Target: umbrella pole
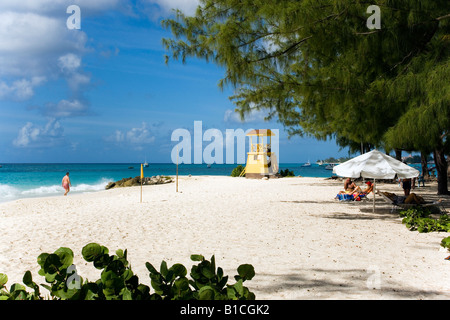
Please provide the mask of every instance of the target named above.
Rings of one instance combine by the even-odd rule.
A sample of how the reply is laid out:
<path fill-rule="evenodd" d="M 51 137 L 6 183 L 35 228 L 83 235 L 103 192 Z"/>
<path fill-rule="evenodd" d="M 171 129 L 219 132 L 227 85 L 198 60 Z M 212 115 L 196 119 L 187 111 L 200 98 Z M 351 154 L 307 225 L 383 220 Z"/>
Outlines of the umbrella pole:
<path fill-rule="evenodd" d="M 376 179 L 374 179 L 374 183 L 373 194 L 373 214 L 375 211 L 375 200 L 376 192 L 375 193 L 376 184 L 375 186 Z"/>

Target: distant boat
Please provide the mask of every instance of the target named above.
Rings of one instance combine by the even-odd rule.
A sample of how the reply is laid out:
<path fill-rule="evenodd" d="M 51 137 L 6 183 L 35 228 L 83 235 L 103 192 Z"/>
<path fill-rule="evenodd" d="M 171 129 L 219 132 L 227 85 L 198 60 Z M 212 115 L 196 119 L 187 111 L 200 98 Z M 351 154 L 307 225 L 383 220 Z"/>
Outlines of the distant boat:
<path fill-rule="evenodd" d="M 308 160 L 309 161 L 301 166 L 302 167 L 310 167 L 311 165 L 310 161 Z"/>
<path fill-rule="evenodd" d="M 325 167 L 326 170 L 333 170 L 333 169 L 336 164 L 327 164 Z"/>
<path fill-rule="evenodd" d="M 148 167 L 149 165 L 146 161 L 143 165 L 144 167 Z"/>
<path fill-rule="evenodd" d="M 128 169 L 135 169 L 133 168 L 135 167 L 132 166 L 128 167 Z"/>
<path fill-rule="evenodd" d="M 323 164 L 323 161 L 321 160 L 319 160 L 315 163 L 318 164 L 320 166 L 324 165 Z"/>
<path fill-rule="evenodd" d="M 211 168 L 211 164 L 207 164 L 207 168 Z"/>

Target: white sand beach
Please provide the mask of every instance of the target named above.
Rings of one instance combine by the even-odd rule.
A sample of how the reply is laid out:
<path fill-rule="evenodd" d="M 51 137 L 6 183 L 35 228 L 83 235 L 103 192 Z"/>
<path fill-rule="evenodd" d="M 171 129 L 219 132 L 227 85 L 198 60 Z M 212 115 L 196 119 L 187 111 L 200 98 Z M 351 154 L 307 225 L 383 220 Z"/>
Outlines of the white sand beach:
<path fill-rule="evenodd" d="M 8 285 L 21 281 L 25 272 L 30 269 L 37 284 L 45 281 L 37 273 L 39 269 L 36 259 L 41 252 L 52 252 L 63 246 L 73 249 L 79 275 L 90 280 L 98 279 L 99 271 L 81 258 L 81 247 L 91 242 L 96 242 L 109 248 L 110 252 L 120 249 L 127 249 L 132 268 L 142 283 L 151 284 L 145 262 L 158 266 L 165 259 L 169 264 L 182 263 L 189 269 L 194 263 L 189 258 L 191 254 L 202 254 L 208 258 L 215 254 L 217 264 L 230 276 L 230 283 L 240 264 L 249 263 L 255 267 L 256 277 L 245 284 L 259 299 L 450 299 L 450 261 L 443 259 L 450 255 L 439 243 L 450 233 L 425 233 L 411 232 L 402 224 L 398 214 L 390 212 L 390 207 L 377 197 L 377 210 L 372 214 L 372 202 L 340 203 L 333 198 L 343 185 L 340 181 L 301 177 L 265 180 L 213 176 L 180 177 L 179 192 L 175 193 L 175 184 L 144 186 L 143 203 L 140 203 L 140 187 L 121 188 L 91 193 L 55 197 L 24 199 L 0 204 L 0 220 L 2 240 L 0 244 L 0 272 L 9 275 Z M 419 194 L 437 196 L 435 183 L 413 191 Z M 380 184 L 377 188 L 401 194 L 402 190 L 395 184 Z M 448 205 L 450 197 L 443 197 Z"/>

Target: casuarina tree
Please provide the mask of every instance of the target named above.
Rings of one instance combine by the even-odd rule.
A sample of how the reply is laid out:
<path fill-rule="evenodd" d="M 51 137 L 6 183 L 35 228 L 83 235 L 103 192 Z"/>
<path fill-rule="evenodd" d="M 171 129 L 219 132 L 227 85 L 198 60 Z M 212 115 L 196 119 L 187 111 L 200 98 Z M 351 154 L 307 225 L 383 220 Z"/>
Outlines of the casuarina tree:
<path fill-rule="evenodd" d="M 450 3 L 446 0 L 426 1 L 404 0 L 355 1 L 333 0 L 275 0 L 271 1 L 253 0 L 201 0 L 194 16 L 187 16 L 177 10 L 175 18 L 164 20 L 162 25 L 171 30 L 173 38 L 163 39 L 163 44 L 170 53 L 165 59 L 180 59 L 185 63 L 189 57 L 200 58 L 223 67 L 225 76 L 219 82 L 220 87 L 231 86 L 236 92 L 231 98 L 242 118 L 255 109 L 267 111 L 267 119 L 275 118 L 284 125 L 291 135 L 310 135 L 320 139 L 335 137 L 339 141 L 366 149 L 368 145 L 388 149 L 430 150 L 434 152 L 439 174 L 439 193 L 447 193 L 446 168 L 445 156 L 449 123 L 449 87 Z"/>

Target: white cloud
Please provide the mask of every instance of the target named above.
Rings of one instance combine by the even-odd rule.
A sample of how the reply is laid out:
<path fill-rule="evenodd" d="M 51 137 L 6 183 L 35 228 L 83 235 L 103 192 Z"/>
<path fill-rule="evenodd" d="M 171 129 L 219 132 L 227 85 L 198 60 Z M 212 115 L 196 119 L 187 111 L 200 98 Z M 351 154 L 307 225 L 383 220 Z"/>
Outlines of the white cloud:
<path fill-rule="evenodd" d="M 79 91 L 81 86 L 90 84 L 90 76 L 87 75 L 82 73 L 77 72 L 72 74 L 66 79 L 67 81 L 69 86 L 75 94 L 79 94 L 77 92 Z"/>
<path fill-rule="evenodd" d="M 72 53 L 69 53 L 58 58 L 58 65 L 62 73 L 73 93 L 75 95 L 79 94 L 79 89 L 80 91 L 81 86 L 86 85 L 90 83 L 90 77 L 79 70 L 82 63 L 80 56 Z"/>
<path fill-rule="evenodd" d="M 71 100 L 64 100 L 64 99 L 56 104 L 52 103 L 47 104 L 46 108 L 44 109 L 44 113 L 49 116 L 56 118 L 62 118 L 78 116 L 85 115 L 88 110 L 88 105 L 77 99 Z"/>
<path fill-rule="evenodd" d="M 167 16 L 171 14 L 173 9 L 177 9 L 181 10 L 184 14 L 189 15 L 194 15 L 195 11 L 199 4 L 199 0 L 140 0 L 138 4 L 140 11 L 145 12 L 150 18 L 155 19 L 159 18 L 161 16 Z"/>
<path fill-rule="evenodd" d="M 53 14 L 55 15 L 61 12 L 65 13 L 65 9 L 70 5 L 77 5 L 84 11 L 88 13 L 99 11 L 104 11 L 115 7 L 123 1 L 121 0 L 94 0 L 96 1 L 88 0 L 19 0 L 2 0 L 0 3 L 0 11 L 37 12 L 48 14 Z"/>
<path fill-rule="evenodd" d="M 45 76 L 49 73 L 54 73 L 58 71 L 58 58 L 68 53 L 82 53 L 86 51 L 85 45 L 87 40 L 86 34 L 81 31 L 68 30 L 63 19 L 54 18 L 33 13 L 3 12 L 0 11 L 0 77 L 24 77 L 29 78 L 35 76 Z"/>
<path fill-rule="evenodd" d="M 0 99 L 8 99 L 13 98 L 11 99 L 26 100 L 30 98 L 30 97 L 34 95 L 34 88 L 46 81 L 45 77 L 34 77 L 29 80 L 24 78 L 19 80 L 16 80 L 10 85 L 3 81 L 0 81 Z"/>
<path fill-rule="evenodd" d="M 113 139 L 114 140 L 117 142 L 121 143 L 122 142 L 125 140 L 125 136 L 121 131 L 117 130 L 116 129 L 115 135 Z"/>
<path fill-rule="evenodd" d="M 50 147 L 58 145 L 63 142 L 63 129 L 60 124 L 56 119 L 50 119 L 44 127 L 37 126 L 30 122 L 20 129 L 17 138 L 13 142 L 14 146 L 23 148 L 27 147 L 42 148 Z"/>
<path fill-rule="evenodd" d="M 199 0 L 150 0 L 150 2 L 156 3 L 161 7 L 168 12 L 172 9 L 178 9 L 182 11 L 186 14 L 190 15 L 194 14 L 196 9 L 199 4 Z"/>
<path fill-rule="evenodd" d="M 39 129 L 34 127 L 34 125 L 30 122 L 28 122 L 25 126 L 20 129 L 18 136 L 13 142 L 14 145 L 18 147 L 24 147 L 28 146 L 31 140 L 36 140 L 40 132 L 40 130 Z"/>
<path fill-rule="evenodd" d="M 71 53 L 58 57 L 58 65 L 63 72 L 73 72 L 81 66 L 81 59 L 78 55 Z"/>
<path fill-rule="evenodd" d="M 126 134 L 126 141 L 130 142 L 130 143 L 138 145 L 139 144 L 146 144 L 151 143 L 155 141 L 155 138 L 145 122 L 144 121 L 141 128 L 133 128 L 129 131 Z"/>
<path fill-rule="evenodd" d="M 245 115 L 245 119 L 243 122 L 241 119 L 239 113 L 235 112 L 234 110 L 228 109 L 225 111 L 224 118 L 224 122 L 241 123 L 242 123 L 264 122 L 267 115 L 264 111 L 254 109 L 250 112 L 246 114 Z"/>
<path fill-rule="evenodd" d="M 66 28 L 64 19 L 28 12 L 1 11 L 1 7 L 6 5 L 2 2 L 0 6 L 0 99 L 15 99 L 26 100 L 33 96 L 36 88 L 44 83 L 45 79 L 58 77 L 61 72 L 60 68 L 75 67 L 77 62 L 75 58 L 86 51 L 85 45 L 87 38 L 85 33 L 80 31 L 74 32 Z"/>
<path fill-rule="evenodd" d="M 107 141 L 115 142 L 115 143 L 128 145 L 135 149 L 139 150 L 143 150 L 143 145 L 150 144 L 155 142 L 156 138 L 152 131 L 144 121 L 141 127 L 137 128 L 133 128 L 126 132 L 123 132 L 117 129 L 114 134 L 106 138 Z"/>
<path fill-rule="evenodd" d="M 74 4 L 80 6 L 83 15 L 97 14 L 116 9 L 128 0 L 27 0 L 0 0 L 0 99 L 18 99 L 25 100 L 30 98 L 34 95 L 35 89 L 44 82 L 35 79 L 57 79 L 63 76 L 72 92 L 72 96 L 80 97 L 79 88 L 90 83 L 90 76 L 85 74 L 82 69 L 82 56 L 88 52 L 87 45 L 87 34 L 82 30 L 71 30 L 67 28 L 66 22 L 70 15 L 66 11 L 68 6 Z"/>
<path fill-rule="evenodd" d="M 66 12 L 68 5 L 78 5 L 81 10 L 81 20 L 85 16 L 103 14 L 112 10 L 120 11 L 125 14 L 131 10 L 141 10 L 145 15 L 152 11 L 168 14 L 172 8 L 177 8 L 189 13 L 193 13 L 198 4 L 198 0 L 140 0 L 136 2 L 127 0 L 0 0 L 0 99 L 29 99 L 43 82 L 35 82 L 37 78 L 53 79 L 64 78 L 72 92 L 72 97 L 79 98 L 83 95 L 80 91 L 82 87 L 89 84 L 91 79 L 82 69 L 82 58 L 88 51 L 87 45 L 88 37 L 83 30 L 70 30 L 66 27 L 66 22 L 70 15 Z M 116 47 L 116 53 L 120 50 Z"/>

